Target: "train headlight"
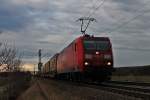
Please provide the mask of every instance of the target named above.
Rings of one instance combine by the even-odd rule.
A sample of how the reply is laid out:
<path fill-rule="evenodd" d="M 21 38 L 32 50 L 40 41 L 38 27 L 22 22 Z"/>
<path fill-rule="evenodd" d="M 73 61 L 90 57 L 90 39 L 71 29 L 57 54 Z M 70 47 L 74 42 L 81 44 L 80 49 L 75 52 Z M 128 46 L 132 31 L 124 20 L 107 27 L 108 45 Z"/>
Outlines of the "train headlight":
<path fill-rule="evenodd" d="M 105 56 L 104 54 L 104 59 L 111 59 L 111 55 L 107 54 Z"/>
<path fill-rule="evenodd" d="M 107 62 L 107 65 L 110 66 L 111 64 L 111 62 Z"/>
<path fill-rule="evenodd" d="M 86 67 L 88 65 L 90 64 L 87 62 L 84 63 Z"/>
<path fill-rule="evenodd" d="M 95 54 L 98 55 L 101 53 L 97 51 L 96 52 Z"/>
<path fill-rule="evenodd" d="M 85 59 L 92 59 L 92 55 L 88 54 L 85 54 Z"/>

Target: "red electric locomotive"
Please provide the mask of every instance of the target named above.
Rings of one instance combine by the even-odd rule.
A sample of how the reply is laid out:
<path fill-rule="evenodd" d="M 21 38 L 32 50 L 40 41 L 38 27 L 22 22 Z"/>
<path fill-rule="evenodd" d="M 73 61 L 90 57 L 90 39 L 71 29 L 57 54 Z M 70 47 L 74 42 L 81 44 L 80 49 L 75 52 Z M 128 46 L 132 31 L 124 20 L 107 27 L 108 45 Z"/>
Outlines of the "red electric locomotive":
<path fill-rule="evenodd" d="M 84 35 L 76 39 L 69 45 L 60 52 L 57 59 L 57 75 L 58 77 L 62 77 L 74 79 L 78 79 L 82 77 L 87 78 L 94 79 L 98 80 L 97 79 L 102 81 L 110 79 L 111 74 L 113 70 L 113 56 L 111 43 L 108 37 L 96 37 L 88 35 Z"/>

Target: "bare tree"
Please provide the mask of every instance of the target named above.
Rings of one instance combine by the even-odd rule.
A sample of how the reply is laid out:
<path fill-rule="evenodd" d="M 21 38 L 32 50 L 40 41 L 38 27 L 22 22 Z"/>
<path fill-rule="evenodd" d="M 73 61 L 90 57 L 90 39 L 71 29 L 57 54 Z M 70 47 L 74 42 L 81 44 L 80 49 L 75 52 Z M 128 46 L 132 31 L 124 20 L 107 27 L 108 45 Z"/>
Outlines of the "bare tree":
<path fill-rule="evenodd" d="M 5 44 L 0 45 L 0 66 L 1 68 L 2 66 L 1 71 L 5 71 L 3 70 L 8 71 L 14 71 L 18 70 L 19 66 L 21 63 L 21 56 L 17 56 L 17 49 L 16 48 L 12 46 L 8 46 L 7 43 L 3 43 Z"/>

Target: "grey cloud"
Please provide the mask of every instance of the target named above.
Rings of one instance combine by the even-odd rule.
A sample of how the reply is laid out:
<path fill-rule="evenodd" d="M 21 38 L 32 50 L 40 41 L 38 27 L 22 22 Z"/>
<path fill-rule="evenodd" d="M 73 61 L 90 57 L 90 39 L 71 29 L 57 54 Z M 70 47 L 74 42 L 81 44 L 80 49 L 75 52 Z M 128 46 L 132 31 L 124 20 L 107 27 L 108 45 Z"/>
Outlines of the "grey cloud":
<path fill-rule="evenodd" d="M 16 46 L 22 51 L 24 51 L 25 59 L 27 61 L 29 61 L 29 58 L 36 60 L 36 54 L 38 49 L 41 48 L 44 50 L 44 54 L 50 56 L 60 51 L 75 38 L 80 35 L 80 23 L 75 21 L 80 17 L 89 15 L 89 13 L 93 11 L 93 3 L 97 6 L 101 3 L 95 0 L 92 2 L 89 0 L 63 0 L 59 1 L 53 0 L 42 0 L 38 2 L 34 2 L 33 0 L 23 1 L 25 0 L 14 0 L 10 1 L 2 0 L 0 2 L 0 14 L 1 12 L 0 21 L 1 21 L 0 26 L 0 30 L 5 31 L 0 36 L 1 41 L 3 40 L 7 40 L 11 42 L 15 42 Z M 145 1 L 137 0 L 128 0 L 124 1 L 120 0 L 111 0 L 105 2 L 103 6 L 98 10 L 91 16 L 96 18 L 98 22 L 96 23 L 92 23 L 87 31 L 87 33 L 93 34 L 97 36 L 107 36 L 111 38 L 114 49 L 115 61 L 115 66 L 121 66 L 139 64 L 141 59 L 141 64 L 149 64 L 148 60 L 144 60 L 140 58 L 145 58 L 150 59 L 150 56 L 147 55 L 150 46 L 149 33 L 150 29 L 149 28 L 150 24 L 148 20 L 150 15 L 149 10 L 150 9 L 148 1 L 144 0 Z M 126 22 L 138 14 L 142 14 L 138 18 L 121 27 L 113 32 L 111 31 L 113 30 L 123 23 Z M 140 53 L 145 52 L 141 55 L 137 54 L 138 57 L 135 57 L 136 53 Z"/>
<path fill-rule="evenodd" d="M 129 65 L 127 66 L 131 65 L 129 66 L 133 66 L 140 65 L 138 66 L 142 65 L 140 66 L 144 65 L 148 65 L 149 63 L 149 57 L 150 53 L 149 52 L 145 52 L 141 53 L 143 51 L 128 50 L 125 49 L 121 50 L 115 49 L 114 52 L 114 56 L 115 60 L 114 58 L 115 64 L 115 66 L 122 67 Z M 119 56 L 122 55 L 124 56 Z"/>
<path fill-rule="evenodd" d="M 28 10 L 22 7 L 14 6 L 10 4 L 5 0 L 6 1 L 2 0 L 0 4 L 0 14 L 1 12 L 0 21 L 1 21 L 0 26 L 2 30 L 16 30 L 14 31 L 18 30 L 26 25 L 30 20 L 26 14 L 27 11 Z"/>

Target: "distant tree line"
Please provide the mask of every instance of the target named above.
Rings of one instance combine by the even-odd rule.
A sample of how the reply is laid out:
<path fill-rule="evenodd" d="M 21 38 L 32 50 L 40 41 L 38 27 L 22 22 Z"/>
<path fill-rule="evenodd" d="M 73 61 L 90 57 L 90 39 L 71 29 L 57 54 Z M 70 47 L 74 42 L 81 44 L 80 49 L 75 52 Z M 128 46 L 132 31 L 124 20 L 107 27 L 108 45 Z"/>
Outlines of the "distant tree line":
<path fill-rule="evenodd" d="M 116 68 L 116 70 L 113 74 L 113 75 L 120 76 L 135 75 L 133 76 L 140 75 L 150 75 L 150 65 L 146 65 L 148 66 L 142 66 L 128 67 L 124 67 Z"/>

